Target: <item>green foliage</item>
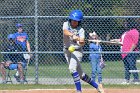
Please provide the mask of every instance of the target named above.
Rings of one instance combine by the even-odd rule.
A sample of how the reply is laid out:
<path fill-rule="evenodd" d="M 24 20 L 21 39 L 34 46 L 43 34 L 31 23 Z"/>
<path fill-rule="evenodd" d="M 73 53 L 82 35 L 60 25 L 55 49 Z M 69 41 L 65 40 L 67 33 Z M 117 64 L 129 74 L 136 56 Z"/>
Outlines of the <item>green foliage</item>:
<path fill-rule="evenodd" d="M 68 2 L 65 4 L 72 7 L 68 7 L 64 9 L 66 13 L 66 16 L 71 10 L 75 9 L 79 9 L 83 11 L 86 17 L 87 16 L 94 16 L 98 15 L 103 16 L 121 16 L 126 15 L 127 8 L 124 8 L 127 6 L 125 6 L 128 0 L 97 0 L 91 1 L 87 0 L 74 2 L 73 0 L 73 2 L 69 2 L 69 0 L 65 0 L 65 2 Z"/>

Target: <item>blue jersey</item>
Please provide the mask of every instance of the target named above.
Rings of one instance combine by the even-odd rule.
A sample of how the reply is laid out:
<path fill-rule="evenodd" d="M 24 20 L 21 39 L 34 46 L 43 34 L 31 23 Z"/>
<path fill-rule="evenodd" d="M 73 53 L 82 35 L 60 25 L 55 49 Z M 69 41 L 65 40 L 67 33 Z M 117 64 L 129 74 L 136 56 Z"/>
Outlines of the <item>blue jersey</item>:
<path fill-rule="evenodd" d="M 18 44 L 22 46 L 23 51 L 26 51 L 26 41 L 28 40 L 28 36 L 27 33 L 24 32 L 20 33 L 18 32 L 14 34 L 16 39 L 16 44 Z"/>
<path fill-rule="evenodd" d="M 99 45 L 94 44 L 96 43 L 90 43 L 89 47 L 90 53 L 91 51 L 90 56 L 90 60 L 91 58 L 92 57 L 97 58 L 101 57 L 101 54 L 99 53 L 95 53 L 93 52 L 98 52 L 102 51 L 102 47 Z"/>

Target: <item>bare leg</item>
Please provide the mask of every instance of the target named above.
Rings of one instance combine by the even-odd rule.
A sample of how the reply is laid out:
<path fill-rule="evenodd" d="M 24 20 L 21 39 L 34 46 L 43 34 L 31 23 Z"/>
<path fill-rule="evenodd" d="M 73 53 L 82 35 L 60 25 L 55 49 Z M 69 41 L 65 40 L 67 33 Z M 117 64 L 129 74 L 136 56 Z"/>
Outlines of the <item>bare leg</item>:
<path fill-rule="evenodd" d="M 22 64 L 20 63 L 18 63 L 18 69 L 20 77 L 20 80 L 24 80 L 23 69 Z"/>
<path fill-rule="evenodd" d="M 5 63 L 3 62 L 1 62 L 0 65 L 0 71 L 2 75 L 2 81 L 6 81 L 6 72 L 4 67 Z"/>

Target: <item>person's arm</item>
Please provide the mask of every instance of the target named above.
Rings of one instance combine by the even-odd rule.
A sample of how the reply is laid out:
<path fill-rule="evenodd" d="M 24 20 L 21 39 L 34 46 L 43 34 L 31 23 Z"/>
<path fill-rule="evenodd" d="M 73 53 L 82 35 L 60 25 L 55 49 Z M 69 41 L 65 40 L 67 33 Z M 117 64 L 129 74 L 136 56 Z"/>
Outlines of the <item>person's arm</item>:
<path fill-rule="evenodd" d="M 64 35 L 72 37 L 73 40 L 79 41 L 80 39 L 81 38 L 77 36 L 65 29 L 63 31 Z"/>
<path fill-rule="evenodd" d="M 85 32 L 83 28 L 81 28 L 79 36 L 79 40 L 78 43 L 80 46 L 84 46 L 85 44 Z"/>
<path fill-rule="evenodd" d="M 74 34 L 65 29 L 63 31 L 64 35 L 69 36 L 71 36 L 71 38 Z"/>
<path fill-rule="evenodd" d="M 122 42 L 121 42 L 121 39 L 113 39 L 109 41 L 111 41 L 110 43 L 108 43 L 108 45 L 119 45 L 119 46 L 122 46 Z M 111 42 L 112 42 L 112 43 Z"/>
<path fill-rule="evenodd" d="M 63 27 L 63 33 L 65 36 L 69 36 L 74 40 L 79 41 L 79 37 L 75 35 L 71 32 L 68 30 L 68 26 L 67 22 L 64 22 Z"/>
<path fill-rule="evenodd" d="M 27 39 L 26 44 L 28 52 L 31 52 L 30 45 L 29 41 Z"/>
<path fill-rule="evenodd" d="M 120 39 L 113 39 L 109 41 L 116 42 L 120 42 Z"/>

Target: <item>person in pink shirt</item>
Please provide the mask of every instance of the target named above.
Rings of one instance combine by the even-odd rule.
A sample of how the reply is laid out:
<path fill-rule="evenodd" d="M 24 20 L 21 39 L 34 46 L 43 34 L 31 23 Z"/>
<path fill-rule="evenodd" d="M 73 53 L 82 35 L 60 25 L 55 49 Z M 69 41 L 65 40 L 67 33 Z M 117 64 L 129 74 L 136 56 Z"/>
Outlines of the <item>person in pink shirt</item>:
<path fill-rule="evenodd" d="M 127 24 L 126 25 L 129 30 L 127 30 L 127 31 L 123 33 L 120 39 L 114 39 L 110 41 L 112 41 L 121 42 L 122 46 L 121 44 L 121 50 L 122 54 L 121 54 L 124 65 L 125 73 L 125 79 L 127 81 L 122 83 L 124 84 L 128 84 L 130 83 L 130 79 L 131 71 L 133 70 L 137 70 L 136 63 L 137 53 L 134 53 L 134 51 L 138 51 L 138 47 L 137 47 L 139 39 L 139 32 L 137 28 L 137 24 L 136 24 L 135 20 L 132 19 L 134 18 L 130 18 L 127 20 Z M 138 72 L 132 72 L 134 78 L 132 82 L 136 84 L 139 83 L 139 77 Z"/>

